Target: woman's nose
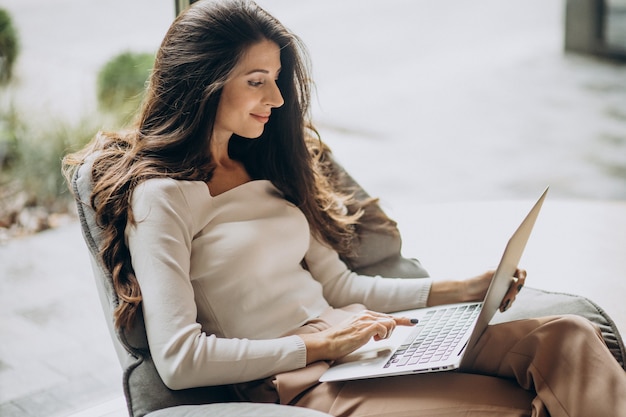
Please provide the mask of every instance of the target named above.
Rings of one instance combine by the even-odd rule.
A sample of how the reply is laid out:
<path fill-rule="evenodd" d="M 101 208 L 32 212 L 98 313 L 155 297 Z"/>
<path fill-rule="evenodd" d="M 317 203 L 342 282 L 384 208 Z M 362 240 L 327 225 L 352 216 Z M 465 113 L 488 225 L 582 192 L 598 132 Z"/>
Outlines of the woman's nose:
<path fill-rule="evenodd" d="M 277 84 L 273 83 L 270 89 L 266 98 L 266 104 L 274 108 L 280 107 L 284 104 L 284 100 Z"/>

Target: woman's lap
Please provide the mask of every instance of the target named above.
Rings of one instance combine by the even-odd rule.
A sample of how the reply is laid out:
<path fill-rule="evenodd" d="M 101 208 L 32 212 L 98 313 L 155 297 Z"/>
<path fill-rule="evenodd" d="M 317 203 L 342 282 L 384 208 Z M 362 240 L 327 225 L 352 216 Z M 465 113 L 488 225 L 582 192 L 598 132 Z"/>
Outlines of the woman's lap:
<path fill-rule="evenodd" d="M 514 381 L 505 379 L 475 374 L 456 372 L 443 372 L 441 373 L 400 376 L 384 378 L 319 384 L 304 394 L 295 405 L 319 410 L 335 416 L 363 417 L 368 416 L 479 416 L 531 416 L 531 403 L 536 394 L 520 388 Z"/>
<path fill-rule="evenodd" d="M 364 380 L 328 383 L 319 383 L 318 379 L 328 366 L 325 362 L 317 362 L 304 368 L 277 375 L 262 381 L 240 385 L 242 398 L 249 401 L 267 401 L 306 407 L 336 416 L 349 417 L 384 416 L 392 417 L 413 416 L 466 416 L 481 415 L 551 417 L 570 416 L 605 416 L 626 415 L 626 374 L 606 347 L 597 328 L 586 319 L 575 316 L 556 316 L 508 322 L 489 326 L 474 348 L 468 351 L 468 365 L 461 371 L 401 376 Z M 303 331 L 319 331 L 336 319 L 333 311 L 308 326 L 303 326 Z"/>
<path fill-rule="evenodd" d="M 535 393 L 519 387 L 515 380 L 483 375 L 480 370 L 473 369 L 468 372 L 448 372 L 401 376 L 353 381 L 318 384 L 301 396 L 296 404 L 326 412 L 334 416 L 405 416 L 434 415 L 441 416 L 474 415 L 531 416 L 531 402 L 535 397 Z M 511 342 L 541 323 L 507 323 L 491 327 L 487 331 Z"/>
<path fill-rule="evenodd" d="M 625 386 L 623 371 L 605 347 L 595 327 L 584 319 L 574 316 L 563 316 L 523 320 L 490 326 L 474 349 L 470 364 L 463 372 L 446 372 L 333 383 L 317 384 L 303 393 L 292 404 L 315 409 L 337 416 L 363 417 L 368 416 L 470 416 L 475 415 L 522 416 L 548 416 L 547 407 L 554 415 L 587 415 L 591 408 L 600 415 L 613 415 L 579 396 L 588 378 L 593 378 L 605 391 Z M 611 369 L 611 382 L 607 382 L 606 369 Z M 588 370 L 584 377 L 580 373 L 581 368 Z M 595 356 L 595 363 L 590 359 L 590 355 Z M 607 397 L 599 392 L 599 397 Z"/>

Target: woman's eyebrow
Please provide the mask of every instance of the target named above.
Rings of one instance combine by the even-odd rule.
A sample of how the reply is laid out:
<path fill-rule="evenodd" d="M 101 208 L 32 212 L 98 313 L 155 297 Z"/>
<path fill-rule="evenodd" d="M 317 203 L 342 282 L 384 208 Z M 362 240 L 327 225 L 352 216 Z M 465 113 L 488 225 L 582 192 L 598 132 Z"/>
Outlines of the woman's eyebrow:
<path fill-rule="evenodd" d="M 266 69 L 254 69 L 245 73 L 244 75 L 250 75 L 256 73 L 270 74 L 270 71 Z M 276 72 L 276 74 L 279 74 L 282 68 L 279 68 Z"/>

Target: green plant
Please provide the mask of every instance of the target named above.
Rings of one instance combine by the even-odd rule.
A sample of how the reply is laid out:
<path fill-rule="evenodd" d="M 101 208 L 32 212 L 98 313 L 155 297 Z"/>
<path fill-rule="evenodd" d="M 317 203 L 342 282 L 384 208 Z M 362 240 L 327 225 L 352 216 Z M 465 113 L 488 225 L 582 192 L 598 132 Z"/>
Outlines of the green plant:
<path fill-rule="evenodd" d="M 0 184 L 2 184 L 3 173 L 10 168 L 17 156 L 17 138 L 20 132 L 24 127 L 19 118 L 17 111 L 11 102 L 7 109 L 0 109 Z"/>
<path fill-rule="evenodd" d="M 38 131 L 17 120 L 12 125 L 13 131 L 9 133 L 13 139 L 10 163 L 6 164 L 0 172 L 0 187 L 13 188 L 18 187 L 27 197 L 28 205 L 44 207 L 50 212 L 63 211 L 70 196 L 63 176 L 61 172 L 61 160 L 65 154 L 80 149 L 94 136 L 97 129 L 94 121 L 82 121 L 74 125 L 61 122 L 45 129 Z"/>
<path fill-rule="evenodd" d="M 19 167 L 16 171 L 23 184 L 24 188 L 34 195 L 37 204 L 49 207 L 54 207 L 58 200 L 68 196 L 68 189 L 61 171 L 61 161 L 64 155 L 70 152 L 76 151 L 81 148 L 94 136 L 97 129 L 88 122 L 80 122 L 74 126 L 66 123 L 60 123 L 47 131 L 22 137 L 19 142 Z"/>
<path fill-rule="evenodd" d="M 0 8 L 0 85 L 8 83 L 12 77 L 13 69 L 14 64 L 19 52 L 19 42 L 17 32 L 14 27 L 9 13 L 5 10 Z"/>
<path fill-rule="evenodd" d="M 70 196 L 65 180 L 61 172 L 61 160 L 67 153 L 79 150 L 89 141 L 102 126 L 104 114 L 88 116 L 78 123 L 56 121 L 39 128 L 31 123 L 10 103 L 0 103 L 0 228 L 10 227 L 23 209 L 31 207 L 41 208 L 47 213 L 63 212 L 67 209 Z M 117 56 L 103 66 L 98 75 L 97 95 L 100 109 L 114 117 L 113 123 L 117 125 L 136 111 L 143 94 L 144 88 L 154 61 L 154 56 L 150 54 L 136 54 L 127 52 Z"/>
<path fill-rule="evenodd" d="M 114 113 L 122 119 L 126 118 L 136 112 L 142 98 L 149 75 L 154 63 L 154 55 L 149 53 L 136 53 L 127 51 L 117 55 L 107 62 L 98 72 L 97 83 L 97 96 L 99 108 L 105 112 Z"/>

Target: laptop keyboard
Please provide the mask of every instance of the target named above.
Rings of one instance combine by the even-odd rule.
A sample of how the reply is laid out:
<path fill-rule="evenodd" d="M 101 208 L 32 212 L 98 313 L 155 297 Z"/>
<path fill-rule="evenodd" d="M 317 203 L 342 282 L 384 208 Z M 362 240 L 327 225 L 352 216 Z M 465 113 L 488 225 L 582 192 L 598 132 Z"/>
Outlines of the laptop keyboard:
<path fill-rule="evenodd" d="M 480 311 L 481 303 L 457 306 L 427 312 L 404 342 L 394 353 L 384 367 L 400 367 L 438 361 L 447 359 L 456 349 L 460 341 L 474 322 Z"/>

